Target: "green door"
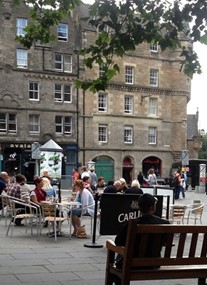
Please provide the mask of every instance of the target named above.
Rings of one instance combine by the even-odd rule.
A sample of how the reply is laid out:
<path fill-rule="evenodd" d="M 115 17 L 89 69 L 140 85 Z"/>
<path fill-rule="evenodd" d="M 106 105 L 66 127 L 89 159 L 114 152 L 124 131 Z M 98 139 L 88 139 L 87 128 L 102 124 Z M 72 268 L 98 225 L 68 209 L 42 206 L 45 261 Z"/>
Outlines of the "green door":
<path fill-rule="evenodd" d="M 95 170 L 98 178 L 99 177 L 104 177 L 106 183 L 110 180 L 114 180 L 114 164 L 113 160 L 108 157 L 102 156 L 103 157 L 99 157 L 95 159 L 94 158 L 95 166 Z"/>

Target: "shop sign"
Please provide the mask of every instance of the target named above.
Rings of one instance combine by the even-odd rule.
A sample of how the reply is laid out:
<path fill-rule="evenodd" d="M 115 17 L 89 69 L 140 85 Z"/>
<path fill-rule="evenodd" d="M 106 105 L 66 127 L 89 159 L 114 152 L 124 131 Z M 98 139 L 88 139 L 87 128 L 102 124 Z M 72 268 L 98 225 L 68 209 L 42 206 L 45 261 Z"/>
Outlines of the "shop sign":
<path fill-rule="evenodd" d="M 27 148 L 31 149 L 31 144 L 21 143 L 16 143 L 14 144 L 10 144 L 9 147 L 12 148 L 23 148 L 23 149 Z"/>

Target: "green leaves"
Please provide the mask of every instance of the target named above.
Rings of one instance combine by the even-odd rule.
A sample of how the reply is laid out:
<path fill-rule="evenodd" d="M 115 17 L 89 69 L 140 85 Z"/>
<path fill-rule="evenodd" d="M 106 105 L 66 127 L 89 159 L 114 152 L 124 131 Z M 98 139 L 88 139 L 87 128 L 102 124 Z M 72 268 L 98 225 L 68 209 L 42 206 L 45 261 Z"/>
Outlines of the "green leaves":
<path fill-rule="evenodd" d="M 135 51 L 136 47 L 143 43 L 158 43 L 162 51 L 169 49 L 174 50 L 176 49 L 181 50 L 180 57 L 180 69 L 185 73 L 192 78 L 194 73 L 201 73 L 201 67 L 196 54 L 193 50 L 191 46 L 193 42 L 199 41 L 204 44 L 207 44 L 207 0 L 182 1 L 154 0 L 129 0 L 125 1 L 103 0 L 96 0 L 90 9 L 88 18 L 85 18 L 90 26 L 97 32 L 97 37 L 93 44 L 80 51 L 80 55 L 84 55 L 84 63 L 86 67 L 92 69 L 97 63 L 100 67 L 104 63 L 104 76 L 96 79 L 77 82 L 77 87 L 85 89 L 89 89 L 93 92 L 106 89 L 111 79 L 119 72 L 119 68 L 115 62 L 118 57 L 122 57 L 127 53 Z M 71 10 L 80 5 L 81 0 L 25 0 L 27 4 L 33 4 L 30 16 L 32 21 L 27 27 L 25 37 L 16 37 L 25 47 L 30 48 L 37 40 L 44 44 L 56 39 L 51 32 L 51 27 L 58 24 Z M 17 4 L 20 0 L 14 0 Z"/>
<path fill-rule="evenodd" d="M 59 23 L 66 15 L 70 13 L 71 10 L 80 5 L 81 1 L 82 0 L 43 0 L 39 1 L 33 0 L 25 0 L 26 4 L 31 7 L 29 16 L 31 20 L 26 28 L 25 27 L 26 35 L 23 37 L 15 37 L 21 44 L 29 49 L 35 42 L 40 41 L 41 44 L 46 44 L 56 39 L 55 35 L 51 32 L 51 28 Z M 20 0 L 13 0 L 16 5 L 20 4 Z"/>

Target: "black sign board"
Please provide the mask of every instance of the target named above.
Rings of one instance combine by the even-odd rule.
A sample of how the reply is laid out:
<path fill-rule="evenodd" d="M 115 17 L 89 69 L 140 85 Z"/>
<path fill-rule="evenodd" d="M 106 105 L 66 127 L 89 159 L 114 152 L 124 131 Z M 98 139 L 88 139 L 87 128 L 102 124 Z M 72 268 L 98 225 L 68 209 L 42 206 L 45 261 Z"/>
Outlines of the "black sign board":
<path fill-rule="evenodd" d="M 140 213 L 138 206 L 138 199 L 139 195 L 127 194 L 116 194 L 106 193 L 101 195 L 101 199 L 100 203 L 101 211 L 100 234 L 103 235 L 116 235 L 120 230 L 124 223 L 128 221 L 129 219 L 133 219 L 139 217 Z M 155 215 L 162 217 L 163 196 L 154 195 L 158 199 L 157 203 Z"/>

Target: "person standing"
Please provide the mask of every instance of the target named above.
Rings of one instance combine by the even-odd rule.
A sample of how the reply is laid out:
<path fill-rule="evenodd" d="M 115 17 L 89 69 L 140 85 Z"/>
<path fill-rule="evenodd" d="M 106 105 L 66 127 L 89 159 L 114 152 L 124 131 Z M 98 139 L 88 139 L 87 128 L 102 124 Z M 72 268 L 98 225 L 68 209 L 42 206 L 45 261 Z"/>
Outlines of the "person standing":
<path fill-rule="evenodd" d="M 83 179 L 83 177 L 90 177 L 89 172 L 87 170 L 86 166 L 83 166 L 82 168 L 81 179 Z"/>
<path fill-rule="evenodd" d="M 144 180 L 149 184 L 149 186 L 157 185 L 156 173 L 155 175 L 154 170 L 152 167 L 150 170 L 149 168 L 148 174 L 148 178 Z"/>
<path fill-rule="evenodd" d="M 95 192 L 96 187 L 97 183 L 97 175 L 96 175 L 94 166 L 91 166 L 89 170 L 90 182 L 90 186 L 93 192 Z"/>
<path fill-rule="evenodd" d="M 49 174 L 49 172 L 46 168 L 45 170 L 44 168 L 42 177 L 46 177 L 49 181 L 51 184 L 51 178 Z"/>
<path fill-rule="evenodd" d="M 140 186 L 143 186 L 144 182 L 144 177 L 141 171 L 140 171 L 138 175 L 137 174 L 137 179 L 139 182 Z"/>
<path fill-rule="evenodd" d="M 80 179 L 80 174 L 77 168 L 74 167 L 73 170 L 72 182 L 73 184 L 74 186 L 74 184 L 76 181 L 76 180 Z"/>
<path fill-rule="evenodd" d="M 184 187 L 183 189 L 182 184 L 181 171 L 179 170 L 178 169 L 175 173 L 173 181 L 174 187 L 174 196 L 175 200 L 179 199 L 180 195 L 180 191 L 182 194 L 183 198 L 185 198 Z"/>

